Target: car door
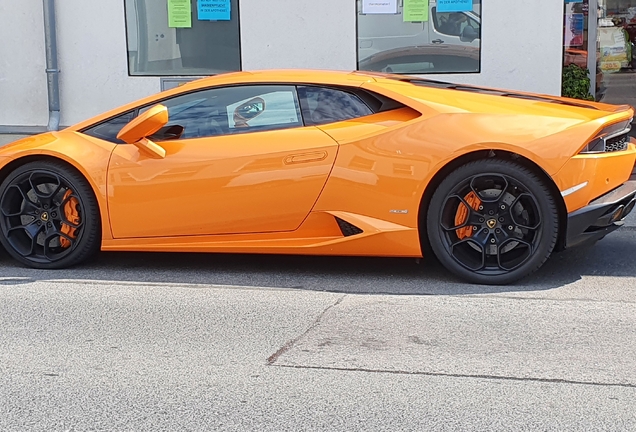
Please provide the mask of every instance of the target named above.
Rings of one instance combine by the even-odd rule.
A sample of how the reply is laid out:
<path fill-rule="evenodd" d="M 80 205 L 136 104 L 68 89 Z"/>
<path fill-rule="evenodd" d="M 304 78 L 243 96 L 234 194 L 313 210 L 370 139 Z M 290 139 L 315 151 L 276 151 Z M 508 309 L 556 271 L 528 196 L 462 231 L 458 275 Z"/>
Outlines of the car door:
<path fill-rule="evenodd" d="M 304 127 L 295 87 L 283 85 L 247 85 L 203 90 L 183 95 L 160 102 L 168 108 L 170 120 L 166 126 L 151 138 L 167 151 L 164 159 L 148 157 L 132 145 L 119 145 L 112 154 L 108 175 L 108 201 L 112 232 L 115 238 L 261 233 L 296 230 L 309 214 L 320 193 L 333 166 L 338 146 L 332 139 L 315 127 Z"/>

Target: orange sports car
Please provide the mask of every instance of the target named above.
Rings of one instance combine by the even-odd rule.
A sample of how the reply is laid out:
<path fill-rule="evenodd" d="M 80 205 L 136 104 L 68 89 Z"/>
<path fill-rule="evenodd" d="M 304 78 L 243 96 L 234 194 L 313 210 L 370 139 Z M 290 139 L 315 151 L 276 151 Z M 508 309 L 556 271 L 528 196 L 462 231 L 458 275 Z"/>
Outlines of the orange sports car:
<path fill-rule="evenodd" d="M 341 255 L 411 257 L 434 256 L 455 275 L 475 283 L 508 284 L 536 271 L 554 251 L 600 239 L 619 226 L 635 204 L 636 181 L 631 180 L 636 158 L 636 146 L 628 134 L 634 113 L 632 108 L 540 95 L 454 84 L 400 75 L 297 70 L 231 73 L 203 79 L 127 105 L 58 132 L 29 137 L 0 148 L 0 242 L 17 261 L 36 268 L 61 268 L 77 264 L 99 251 L 153 251 Z"/>

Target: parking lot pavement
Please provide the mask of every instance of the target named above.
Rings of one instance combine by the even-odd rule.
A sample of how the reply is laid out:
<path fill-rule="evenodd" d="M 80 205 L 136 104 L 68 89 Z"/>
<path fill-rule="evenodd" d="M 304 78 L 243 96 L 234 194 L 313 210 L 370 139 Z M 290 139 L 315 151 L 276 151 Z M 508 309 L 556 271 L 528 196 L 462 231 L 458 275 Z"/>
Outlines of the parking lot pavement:
<path fill-rule="evenodd" d="M 636 230 L 626 228 L 607 237 L 593 247 L 556 254 L 538 274 L 514 286 L 502 287 L 469 285 L 455 280 L 432 262 L 417 263 L 413 260 L 261 256 L 247 255 L 103 254 L 92 264 L 65 271 L 35 271 L 17 266 L 3 254 L 0 259 L 0 430 L 388 430 L 636 430 L 636 313 L 636 265 Z"/>

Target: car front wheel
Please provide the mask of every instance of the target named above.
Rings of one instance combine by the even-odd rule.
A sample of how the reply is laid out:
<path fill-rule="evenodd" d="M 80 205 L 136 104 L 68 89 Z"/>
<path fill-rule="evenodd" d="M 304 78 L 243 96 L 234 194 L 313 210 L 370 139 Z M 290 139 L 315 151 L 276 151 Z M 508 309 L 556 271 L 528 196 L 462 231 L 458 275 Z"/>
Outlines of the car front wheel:
<path fill-rule="evenodd" d="M 12 171 L 0 186 L 0 241 L 8 253 L 19 262 L 34 268 L 48 269 L 65 268 L 76 264 L 92 256 L 100 248 L 100 217 L 97 203 L 92 190 L 84 178 L 78 173 L 61 163 L 49 161 L 39 161 L 26 164 Z"/>

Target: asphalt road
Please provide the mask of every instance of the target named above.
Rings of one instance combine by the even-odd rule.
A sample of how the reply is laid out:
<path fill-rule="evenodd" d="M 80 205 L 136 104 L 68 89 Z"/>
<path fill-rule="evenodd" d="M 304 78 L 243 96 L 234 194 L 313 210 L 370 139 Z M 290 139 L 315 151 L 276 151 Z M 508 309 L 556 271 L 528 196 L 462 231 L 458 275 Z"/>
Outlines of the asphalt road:
<path fill-rule="evenodd" d="M 101 254 L 94 263 L 66 271 L 36 271 L 19 267 L 0 252 L 0 431 L 169 430 L 346 431 L 459 430 L 636 430 L 636 229 L 624 228 L 590 248 L 556 254 L 539 273 L 519 284 L 502 288 L 464 284 L 431 263 L 412 260 L 267 256 L 160 254 Z"/>

